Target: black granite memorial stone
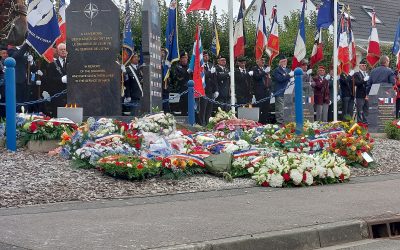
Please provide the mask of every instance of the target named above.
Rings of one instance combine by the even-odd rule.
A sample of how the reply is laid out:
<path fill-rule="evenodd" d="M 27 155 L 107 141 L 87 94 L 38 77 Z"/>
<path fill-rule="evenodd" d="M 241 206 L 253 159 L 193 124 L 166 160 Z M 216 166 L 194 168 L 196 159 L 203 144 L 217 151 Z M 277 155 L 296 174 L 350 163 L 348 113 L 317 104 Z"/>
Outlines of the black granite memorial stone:
<path fill-rule="evenodd" d="M 396 94 L 393 89 L 392 85 L 384 83 L 380 84 L 373 84 L 370 91 L 369 96 L 369 114 L 367 119 L 369 127 L 369 131 L 373 133 L 384 133 L 385 122 L 392 122 L 395 118 L 395 98 Z"/>
<path fill-rule="evenodd" d="M 120 51 L 119 9 L 115 5 L 112 0 L 72 0 L 66 11 L 67 43 L 68 57 L 69 63 L 67 75 L 68 81 L 68 104 L 76 104 L 84 109 L 84 116 L 117 116 L 121 114 L 121 72 L 120 67 L 117 62 Z"/>
<path fill-rule="evenodd" d="M 160 14 L 158 0 L 147 0 L 143 1 L 142 14 L 142 50 L 144 63 L 143 68 L 144 84 L 143 89 L 144 95 L 141 106 L 141 113 L 149 113 L 154 108 L 162 109 L 162 78 L 161 55 L 161 33 Z"/>

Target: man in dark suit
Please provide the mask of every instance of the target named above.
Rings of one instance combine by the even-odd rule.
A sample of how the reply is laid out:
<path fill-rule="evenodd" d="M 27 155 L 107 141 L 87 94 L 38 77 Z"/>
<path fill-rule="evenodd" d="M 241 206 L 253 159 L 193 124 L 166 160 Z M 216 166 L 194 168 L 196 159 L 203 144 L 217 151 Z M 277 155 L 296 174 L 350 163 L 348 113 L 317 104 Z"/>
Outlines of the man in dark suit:
<path fill-rule="evenodd" d="M 253 67 L 249 73 L 252 77 L 254 82 L 253 91 L 257 102 L 261 100 L 269 96 L 270 96 L 271 90 L 271 84 L 269 72 L 270 72 L 270 67 L 264 67 L 265 61 L 264 57 L 256 60 L 257 65 Z M 259 122 L 264 124 L 267 123 L 270 103 L 271 101 L 267 100 L 263 102 L 256 105 L 260 110 L 260 115 Z"/>
<path fill-rule="evenodd" d="M 379 64 L 380 62 L 380 66 L 376 68 L 371 71 L 369 80 L 368 81 L 367 94 L 369 94 L 369 91 L 372 85 L 372 84 L 385 83 L 389 84 L 393 86 L 394 86 L 396 82 L 395 77 L 394 71 L 393 70 L 389 68 L 390 61 L 388 56 L 384 55 L 380 58 Z"/>
<path fill-rule="evenodd" d="M 218 64 L 216 67 L 217 81 L 219 93 L 219 98 L 218 96 L 217 101 L 224 103 L 230 104 L 231 100 L 230 83 L 230 74 L 229 70 L 226 66 L 226 59 L 224 56 L 220 55 L 218 60 Z M 230 110 L 229 106 L 225 105 L 220 107 L 221 109 L 226 111 Z"/>
<path fill-rule="evenodd" d="M 127 67 L 122 66 L 122 70 L 124 74 L 124 78 L 125 96 L 124 103 L 130 104 L 136 106 L 131 106 L 126 109 L 129 110 L 129 115 L 134 116 L 138 116 L 140 108 L 135 105 L 140 105 L 140 101 L 143 96 L 143 76 L 139 66 L 139 57 L 135 52 L 130 61 L 126 66 Z"/>
<path fill-rule="evenodd" d="M 57 47 L 57 53 L 58 57 L 54 59 L 54 61 L 48 65 L 47 71 L 47 75 L 45 77 L 45 82 L 43 87 L 44 91 L 43 90 L 42 96 L 45 98 L 61 92 L 67 88 L 67 64 L 68 66 L 66 45 L 64 43 L 60 43 Z M 51 117 L 57 117 L 57 107 L 64 107 L 67 103 L 67 98 L 66 94 L 61 96 L 53 99 L 45 105 L 45 113 Z"/>
<path fill-rule="evenodd" d="M 250 104 L 252 100 L 253 93 L 253 89 L 252 78 L 249 73 L 251 73 L 246 70 L 246 58 L 244 57 L 239 57 L 237 60 L 238 68 L 236 68 L 235 73 L 235 83 L 236 103 L 239 104 Z"/>
<path fill-rule="evenodd" d="M 205 94 L 208 98 L 213 99 L 217 98 L 219 94 L 216 79 L 216 70 L 213 64 L 209 62 L 209 55 L 207 51 L 204 51 L 203 54 L 204 65 L 205 79 Z M 200 100 L 199 121 L 200 125 L 205 126 L 208 124 L 213 108 L 213 103 L 209 101 L 204 98 L 201 98 Z"/>
<path fill-rule="evenodd" d="M 284 55 L 280 55 L 279 59 L 279 66 L 273 71 L 272 78 L 274 84 L 275 106 L 275 114 L 277 123 L 281 125 L 284 124 L 284 93 L 286 88 L 292 77 L 294 77 L 294 72 L 287 68 L 287 59 Z"/>
<path fill-rule="evenodd" d="M 339 80 L 341 92 L 342 106 L 342 118 L 343 120 L 348 119 L 352 119 L 354 106 L 354 99 L 355 85 L 353 81 L 354 70 L 351 70 L 349 74 L 349 75 L 342 73 Z"/>
<path fill-rule="evenodd" d="M 360 70 L 354 74 L 354 80 L 356 87 L 356 100 L 357 118 L 357 122 L 363 123 L 367 124 L 367 121 L 369 106 L 367 95 L 367 88 L 369 77 L 368 73 L 367 72 L 367 62 L 364 58 L 359 64 L 359 68 Z"/>
<path fill-rule="evenodd" d="M 180 55 L 180 60 L 178 64 L 174 67 L 171 73 L 171 88 L 176 90 L 176 92 L 181 93 L 188 90 L 188 81 L 192 79 L 192 75 L 189 69 L 188 64 L 188 56 L 186 52 L 182 52 Z M 188 96 L 187 94 L 180 96 L 180 101 L 179 105 L 180 105 L 181 114 L 185 116 L 188 112 Z M 170 91 L 173 92 L 175 91 Z"/>

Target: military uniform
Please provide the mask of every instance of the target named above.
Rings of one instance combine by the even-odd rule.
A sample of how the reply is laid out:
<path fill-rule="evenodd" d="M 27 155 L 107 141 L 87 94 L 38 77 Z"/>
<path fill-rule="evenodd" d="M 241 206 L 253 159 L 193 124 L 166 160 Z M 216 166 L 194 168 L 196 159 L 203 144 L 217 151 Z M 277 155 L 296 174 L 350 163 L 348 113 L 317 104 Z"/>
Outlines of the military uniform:
<path fill-rule="evenodd" d="M 256 100 L 258 101 L 267 97 L 270 96 L 271 92 L 271 81 L 269 73 L 267 73 L 263 67 L 255 66 L 252 69 L 253 73 L 253 77 L 254 83 L 253 91 L 255 95 Z M 256 106 L 260 108 L 260 117 L 259 121 L 262 123 L 267 123 L 268 118 L 270 102 L 269 100 L 268 100 L 261 103 L 256 105 Z"/>
<path fill-rule="evenodd" d="M 217 101 L 230 104 L 231 99 L 230 96 L 230 73 L 228 69 L 217 64 L 216 68 L 217 80 L 217 84 L 219 92 L 219 96 L 217 99 Z M 226 111 L 230 110 L 229 106 L 221 106 L 221 110 L 222 109 Z"/>
<path fill-rule="evenodd" d="M 181 93 L 188 90 L 188 81 L 192 79 L 191 73 L 188 72 L 188 65 L 183 65 L 180 63 L 173 68 L 171 76 L 172 91 L 170 92 L 176 92 Z M 180 96 L 180 106 L 182 114 L 183 115 L 187 115 L 188 109 L 188 96 L 187 94 Z"/>
<path fill-rule="evenodd" d="M 205 80 L 205 94 L 208 98 L 213 99 L 214 99 L 215 95 L 218 91 L 218 87 L 216 79 L 216 72 L 212 73 L 212 71 L 213 67 L 215 71 L 214 64 L 207 62 L 204 64 Z M 212 113 L 213 107 L 213 103 L 209 101 L 204 98 L 201 98 L 200 101 L 199 119 L 199 123 L 203 126 L 207 125 Z"/>
<path fill-rule="evenodd" d="M 136 105 L 140 105 L 140 101 L 143 96 L 143 77 L 142 72 L 139 67 L 139 65 L 134 65 L 136 64 L 129 63 L 126 67 L 126 72 L 124 84 L 125 88 L 125 97 L 127 101 L 131 104 L 135 105 L 136 106 L 130 106 L 128 110 L 130 110 L 131 115 L 136 116 L 140 115 L 139 114 L 140 107 Z"/>

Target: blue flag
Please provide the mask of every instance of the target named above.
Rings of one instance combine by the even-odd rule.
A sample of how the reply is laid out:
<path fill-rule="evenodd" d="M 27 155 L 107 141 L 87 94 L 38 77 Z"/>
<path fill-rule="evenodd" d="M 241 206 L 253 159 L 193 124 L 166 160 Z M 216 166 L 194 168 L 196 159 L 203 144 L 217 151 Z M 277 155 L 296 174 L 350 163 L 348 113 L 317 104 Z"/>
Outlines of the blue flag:
<path fill-rule="evenodd" d="M 393 46 L 392 51 L 393 55 L 397 55 L 399 53 L 400 49 L 400 19 L 399 19 L 396 33 Z"/>
<path fill-rule="evenodd" d="M 41 0 L 39 1 L 29 0 L 28 7 L 27 19 L 28 25 L 28 33 L 27 42 L 39 55 L 43 55 L 47 50 L 49 48 L 54 44 L 56 40 L 61 34 L 58 22 L 58 18 L 52 2 L 49 0 Z"/>
<path fill-rule="evenodd" d="M 317 29 L 319 30 L 322 28 L 329 28 L 329 27 L 334 21 L 334 1 L 332 0 L 322 0 L 322 2 L 320 6 L 319 5 L 317 20 Z"/>
<path fill-rule="evenodd" d="M 170 68 L 173 62 L 178 61 L 179 59 L 178 33 L 177 26 L 177 1 L 175 0 L 171 0 L 168 13 L 168 17 L 166 31 L 166 58 L 165 62 L 166 66 Z M 167 73 L 165 77 L 167 78 L 169 74 Z"/>
<path fill-rule="evenodd" d="M 131 11 L 130 7 L 129 0 L 126 0 L 125 11 L 124 16 L 125 14 L 124 21 L 124 26 L 123 45 L 122 60 L 124 65 L 125 65 L 129 62 L 133 55 L 134 49 L 134 43 L 132 38 L 131 19 Z"/>

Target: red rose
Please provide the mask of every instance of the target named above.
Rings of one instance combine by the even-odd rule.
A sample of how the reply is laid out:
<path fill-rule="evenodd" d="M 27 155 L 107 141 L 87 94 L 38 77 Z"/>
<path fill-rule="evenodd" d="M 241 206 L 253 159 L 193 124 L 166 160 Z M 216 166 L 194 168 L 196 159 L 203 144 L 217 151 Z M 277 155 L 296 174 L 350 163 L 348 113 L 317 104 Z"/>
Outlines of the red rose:
<path fill-rule="evenodd" d="M 137 167 L 137 169 L 141 170 L 142 169 L 145 167 L 141 164 L 138 164 Z"/>
<path fill-rule="evenodd" d="M 307 176 L 305 172 L 303 174 L 303 181 L 305 182 L 307 178 Z"/>
<path fill-rule="evenodd" d="M 272 169 L 268 171 L 270 173 L 268 174 L 273 174 L 274 173 L 274 169 L 273 171 Z"/>
<path fill-rule="evenodd" d="M 344 181 L 344 176 L 345 178 L 344 174 L 341 174 L 339 177 L 341 181 Z"/>
<path fill-rule="evenodd" d="M 39 126 L 45 126 L 45 122 L 41 121 L 38 121 L 37 124 Z"/>
<path fill-rule="evenodd" d="M 313 142 L 309 142 L 309 147 L 312 148 L 314 147 L 314 143 Z"/>
<path fill-rule="evenodd" d="M 140 149 L 141 147 L 141 145 L 138 141 L 135 145 L 136 150 L 137 149 Z"/>
<path fill-rule="evenodd" d="M 346 150 L 342 150 L 341 152 L 341 156 L 346 157 L 348 156 L 348 154 Z"/>
<path fill-rule="evenodd" d="M 320 134 L 320 130 L 315 130 L 315 134 Z"/>
<path fill-rule="evenodd" d="M 124 166 L 124 162 L 122 162 L 116 161 L 115 165 L 118 166 Z"/>
<path fill-rule="evenodd" d="M 287 173 L 285 173 L 281 176 L 283 177 L 285 182 L 291 181 L 290 180 L 290 175 Z"/>
<path fill-rule="evenodd" d="M 333 142 L 331 146 L 333 147 L 331 148 L 336 148 L 336 146 L 337 146 L 335 142 L 334 143 Z"/>
<path fill-rule="evenodd" d="M 31 132 L 35 132 L 37 129 L 37 124 L 34 122 L 32 122 L 29 128 L 29 129 Z"/>
<path fill-rule="evenodd" d="M 266 181 L 262 183 L 261 186 L 265 187 L 269 187 L 269 183 Z"/>
<path fill-rule="evenodd" d="M 319 141 L 319 144 L 322 149 L 324 147 L 324 143 L 321 141 Z"/>
<path fill-rule="evenodd" d="M 61 124 L 58 122 L 53 122 L 54 127 L 55 126 L 59 126 Z"/>

